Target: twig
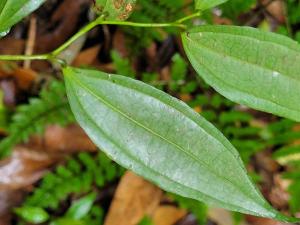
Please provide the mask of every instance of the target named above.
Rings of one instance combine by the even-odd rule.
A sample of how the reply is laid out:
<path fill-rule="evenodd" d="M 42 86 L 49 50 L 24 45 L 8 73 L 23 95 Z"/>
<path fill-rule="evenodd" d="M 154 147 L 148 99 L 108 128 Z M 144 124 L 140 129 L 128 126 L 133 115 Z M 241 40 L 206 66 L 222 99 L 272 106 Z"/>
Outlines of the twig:
<path fill-rule="evenodd" d="M 35 16 L 32 16 L 30 19 L 30 23 L 29 27 L 28 38 L 26 44 L 25 54 L 26 56 L 31 55 L 33 54 L 35 43 L 36 38 L 36 34 L 37 20 Z M 30 69 L 31 60 L 25 60 L 24 63 L 23 67 L 28 69 L 29 67 Z"/>

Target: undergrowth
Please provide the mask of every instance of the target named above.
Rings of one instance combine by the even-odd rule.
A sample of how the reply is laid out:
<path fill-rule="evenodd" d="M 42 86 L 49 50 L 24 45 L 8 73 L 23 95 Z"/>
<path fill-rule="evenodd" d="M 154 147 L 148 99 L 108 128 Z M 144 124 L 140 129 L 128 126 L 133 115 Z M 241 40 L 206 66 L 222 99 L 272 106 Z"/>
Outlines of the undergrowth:
<path fill-rule="evenodd" d="M 52 215 L 51 221 L 58 221 L 66 218 L 80 221 L 75 224 L 84 224 L 101 225 L 103 221 L 103 215 L 104 211 L 102 205 L 97 201 L 97 197 L 102 189 L 108 184 L 117 180 L 124 173 L 124 169 L 110 160 L 104 153 L 100 152 L 95 155 L 88 153 L 81 153 L 76 156 L 70 158 L 64 165 L 60 165 L 52 172 L 45 175 L 39 184 L 25 200 L 21 207 L 18 210 L 18 215 L 24 220 L 25 219 L 22 213 L 31 208 L 42 210 Z M 65 202 L 73 202 L 76 200 L 81 199 L 90 194 L 91 193 L 95 193 L 95 197 L 89 199 L 90 204 L 88 212 L 79 219 L 68 216 L 70 213 L 71 204 L 70 208 L 66 208 Z M 87 200 L 86 200 L 81 204 L 85 205 Z M 32 222 L 28 220 L 24 222 Z"/>
<path fill-rule="evenodd" d="M 67 99 L 63 82 L 53 81 L 49 86 L 43 89 L 40 93 L 39 97 L 29 99 L 29 102 L 30 103 L 18 106 L 11 120 L 7 129 L 9 135 L 0 142 L 0 159 L 8 154 L 9 154 L 13 146 L 21 142 L 26 142 L 32 134 L 42 134 L 48 124 L 54 124 L 65 125 L 75 121 L 72 113 L 69 106 Z"/>

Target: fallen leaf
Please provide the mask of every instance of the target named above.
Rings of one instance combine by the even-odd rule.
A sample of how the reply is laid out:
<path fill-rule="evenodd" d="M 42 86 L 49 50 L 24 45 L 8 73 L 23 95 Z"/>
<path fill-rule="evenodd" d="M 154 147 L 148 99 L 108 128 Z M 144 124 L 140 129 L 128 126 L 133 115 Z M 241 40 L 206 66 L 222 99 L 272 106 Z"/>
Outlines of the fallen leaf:
<path fill-rule="evenodd" d="M 180 96 L 179 96 L 182 101 L 187 102 L 191 101 L 192 100 L 192 96 L 189 94 L 180 94 Z"/>
<path fill-rule="evenodd" d="M 65 42 L 76 30 L 81 11 L 84 5 L 89 5 L 91 0 L 76 0 L 78 1 L 70 0 L 64 0 L 57 8 L 49 20 L 48 24 L 46 26 L 42 26 L 38 27 L 37 34 L 35 53 L 44 53 L 53 50 Z M 53 26 L 55 28 L 53 31 Z"/>
<path fill-rule="evenodd" d="M 292 225 L 294 224 L 288 223 L 281 222 L 266 218 L 262 218 L 248 215 L 246 217 L 247 222 L 248 222 L 252 225 Z"/>
<path fill-rule="evenodd" d="M 73 66 L 77 66 L 77 67 L 85 65 L 91 65 L 95 60 L 96 59 L 101 48 L 100 49 L 100 45 L 97 45 L 80 52 L 78 55 L 75 59 L 72 64 Z"/>
<path fill-rule="evenodd" d="M 8 37 L 9 38 L 6 38 L 0 39 L 0 54 L 2 55 L 9 54 L 14 55 L 21 54 L 24 52 L 25 46 L 25 41 L 21 39 L 17 39 Z"/>
<path fill-rule="evenodd" d="M 150 215 L 158 205 L 162 196 L 162 191 L 157 187 L 140 177 L 129 171 L 127 171 L 121 180 L 117 189 L 109 210 L 107 217 L 106 217 L 104 225 L 137 225 L 142 218 L 146 215 Z"/>
<path fill-rule="evenodd" d="M 262 4 L 264 5 L 268 4 L 267 9 L 268 12 L 279 22 L 283 24 L 283 22 L 284 24 L 286 19 L 285 16 L 285 5 L 284 1 L 280 0 L 276 0 L 271 3 L 268 3 L 271 1 L 267 0 L 261 0 Z"/>
<path fill-rule="evenodd" d="M 155 225 L 172 225 L 174 224 L 181 219 L 187 214 L 186 210 L 180 209 L 174 206 L 168 205 L 164 206 L 161 206 L 156 209 L 152 217 L 153 223 Z"/>
<path fill-rule="evenodd" d="M 41 151 L 34 151 L 24 147 L 19 146 L 14 149 L 12 156 L 0 162 L 0 190 L 10 190 L 8 189 L 14 190 L 28 186 L 40 179 L 48 167 L 59 159 L 59 155 L 50 155 Z"/>
<path fill-rule="evenodd" d="M 29 147 L 36 147 L 43 150 L 47 152 L 56 152 L 69 153 L 73 153 L 81 151 L 96 151 L 97 148 L 81 128 L 77 124 L 73 124 L 66 127 L 61 127 L 57 125 L 51 125 L 47 127 L 45 132 L 43 136 L 33 136 L 29 142 L 26 146 Z"/>
<path fill-rule="evenodd" d="M 37 77 L 37 73 L 34 71 L 30 69 L 21 68 L 17 68 L 14 72 L 14 74 L 18 87 L 22 90 L 28 90 L 30 88 L 34 81 Z"/>
<path fill-rule="evenodd" d="M 125 36 L 121 29 L 117 29 L 113 37 L 112 43 L 113 45 L 113 49 L 114 49 L 119 53 L 121 57 L 125 58 L 129 56 L 127 47 L 128 48 L 127 44 L 125 40 Z"/>

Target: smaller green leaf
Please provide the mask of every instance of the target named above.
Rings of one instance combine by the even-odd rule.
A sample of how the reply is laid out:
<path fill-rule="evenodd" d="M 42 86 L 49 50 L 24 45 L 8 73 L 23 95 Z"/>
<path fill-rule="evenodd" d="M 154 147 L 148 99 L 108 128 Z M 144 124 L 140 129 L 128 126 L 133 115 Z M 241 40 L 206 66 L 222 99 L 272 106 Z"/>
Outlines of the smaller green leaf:
<path fill-rule="evenodd" d="M 33 207 L 27 206 L 25 207 L 17 208 L 14 210 L 16 214 L 24 220 L 29 223 L 37 224 L 46 222 L 49 218 L 49 216 L 47 212 L 43 209 L 38 207 Z"/>
<path fill-rule="evenodd" d="M 133 10 L 136 2 L 136 0 L 97 0 L 95 6 L 96 9 L 99 14 L 102 14 L 106 16 L 106 19 L 111 20 L 125 20 L 129 17 Z"/>
<path fill-rule="evenodd" d="M 275 158 L 280 164 L 285 165 L 291 162 L 300 160 L 300 145 L 296 145 L 298 146 L 292 146 L 284 147 L 280 149 L 273 154 L 273 158 Z"/>
<path fill-rule="evenodd" d="M 147 216 L 145 216 L 139 223 L 138 225 L 153 225 L 153 221 L 151 220 L 152 219 Z"/>
<path fill-rule="evenodd" d="M 28 15 L 39 7 L 45 0 L 2 0 L 0 4 L 0 37 L 5 36 L 9 31 L 12 26 Z"/>
<path fill-rule="evenodd" d="M 195 0 L 195 8 L 198 10 L 205 10 L 211 8 L 212 8 L 225 2 L 229 0 Z"/>
<path fill-rule="evenodd" d="M 68 210 L 65 216 L 68 218 L 74 219 L 78 220 L 83 218 L 83 217 L 87 215 L 91 208 L 96 198 L 96 194 L 94 193 L 92 193 L 74 202 Z"/>
<path fill-rule="evenodd" d="M 87 225 L 85 221 L 72 219 L 68 218 L 62 218 L 55 220 L 50 223 L 50 225 Z"/>
<path fill-rule="evenodd" d="M 277 34 L 262 31 L 258 29 L 248 27 L 228 26 L 200 26 L 192 29 L 182 35 L 184 48 L 189 59 L 193 67 L 202 78 L 218 92 L 232 101 L 252 108 L 288 118 L 296 121 L 300 121 L 300 80 L 299 71 L 300 67 L 298 61 L 300 57 L 300 45 L 291 39 Z"/>

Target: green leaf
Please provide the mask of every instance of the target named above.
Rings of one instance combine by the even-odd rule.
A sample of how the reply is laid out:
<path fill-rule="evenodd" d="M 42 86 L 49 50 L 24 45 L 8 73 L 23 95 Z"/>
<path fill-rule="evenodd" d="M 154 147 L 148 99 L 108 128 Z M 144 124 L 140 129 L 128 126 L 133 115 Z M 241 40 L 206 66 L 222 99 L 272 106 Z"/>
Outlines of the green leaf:
<path fill-rule="evenodd" d="M 35 224 L 43 223 L 47 221 L 49 219 L 49 215 L 48 214 L 44 209 L 38 207 L 34 207 L 26 206 L 25 207 L 17 208 L 14 210 L 17 215 L 27 222 Z"/>
<path fill-rule="evenodd" d="M 92 193 L 74 202 L 68 210 L 65 216 L 68 218 L 74 219 L 78 220 L 83 218 L 83 217 L 87 215 L 91 208 L 96 198 L 96 194 L 94 193 Z"/>
<path fill-rule="evenodd" d="M 145 216 L 139 223 L 138 225 L 153 225 L 153 221 L 151 220 L 152 219 L 147 216 Z"/>
<path fill-rule="evenodd" d="M 0 37 L 6 35 L 9 31 L 12 26 L 28 15 L 39 7 L 45 0 L 1 0 L 0 5 Z"/>
<path fill-rule="evenodd" d="M 236 150 L 220 132 L 208 122 L 182 102 L 144 83 L 123 76 L 108 74 L 98 71 L 79 69 L 67 67 L 64 71 L 67 93 L 72 109 L 78 122 L 97 146 L 119 164 L 152 181 L 167 191 L 235 211 L 261 216 L 285 220 L 285 217 L 281 215 L 266 202 L 247 176 L 244 166 Z"/>
<path fill-rule="evenodd" d="M 5 138 L 0 141 L 0 158 L 7 156 L 11 151 L 12 147 L 20 142 L 26 142 L 32 134 L 39 134 L 43 133 L 47 125 L 52 124 L 66 125 L 74 122 L 74 117 L 70 109 L 66 95 L 65 90 L 64 83 L 57 81 L 53 81 L 49 86 L 44 88 L 40 93 L 39 98 L 32 98 L 29 100 L 29 104 L 23 105 L 19 105 L 17 108 L 16 113 L 12 116 L 12 120 L 9 125 L 8 128 L 9 135 Z"/>
<path fill-rule="evenodd" d="M 283 147 L 275 152 L 273 155 L 273 156 L 281 165 L 285 165 L 291 162 L 300 160 L 300 145 L 295 145 L 297 146 L 291 146 Z"/>
<path fill-rule="evenodd" d="M 135 4 L 137 0 L 96 0 L 96 2 L 95 7 L 98 13 L 101 14 L 105 15 L 105 18 L 109 20 L 126 20 L 130 15 L 134 9 Z"/>
<path fill-rule="evenodd" d="M 229 0 L 195 0 L 195 8 L 198 10 L 205 10 L 211 8 L 212 8 L 225 2 Z"/>
<path fill-rule="evenodd" d="M 78 220 L 67 218 L 61 218 L 57 219 L 51 222 L 50 225 L 87 225 L 87 223 L 86 222 L 82 220 Z"/>
<path fill-rule="evenodd" d="M 231 100 L 258 110 L 264 111 L 295 120 L 300 122 L 300 64 L 296 62 L 300 61 L 300 45 L 289 38 L 276 34 L 261 31 L 257 29 L 246 27 L 224 26 L 202 26 L 183 33 L 182 37 L 185 50 L 191 63 L 199 75 L 210 85 L 220 93 Z"/>

